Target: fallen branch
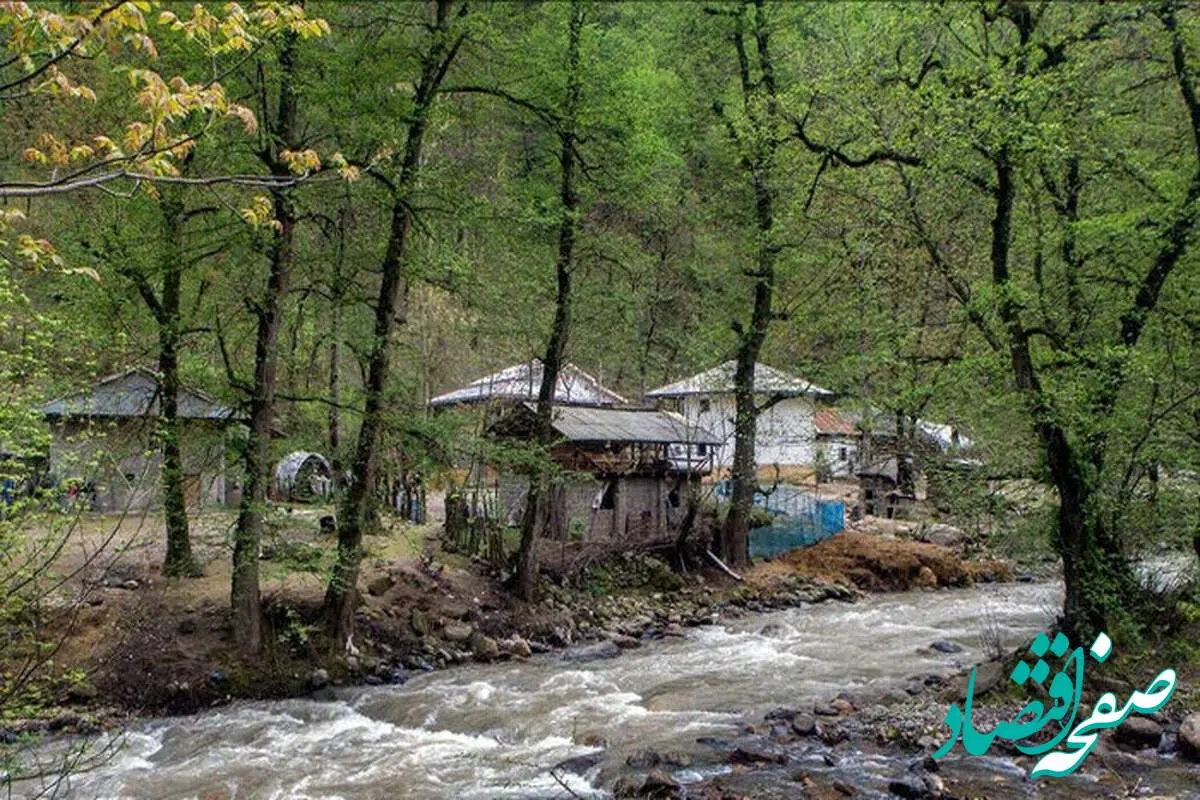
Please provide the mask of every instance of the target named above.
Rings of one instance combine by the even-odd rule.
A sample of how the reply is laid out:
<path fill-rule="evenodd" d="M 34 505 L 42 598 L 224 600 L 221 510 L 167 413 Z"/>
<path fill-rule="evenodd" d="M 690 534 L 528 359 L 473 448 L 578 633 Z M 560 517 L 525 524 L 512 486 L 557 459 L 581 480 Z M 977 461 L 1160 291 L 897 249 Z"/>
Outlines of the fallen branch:
<path fill-rule="evenodd" d="M 725 564 L 710 550 L 706 549 L 705 552 L 709 559 L 715 563 L 721 570 L 734 579 L 739 582 L 743 582 L 744 578 L 733 571 Z"/>

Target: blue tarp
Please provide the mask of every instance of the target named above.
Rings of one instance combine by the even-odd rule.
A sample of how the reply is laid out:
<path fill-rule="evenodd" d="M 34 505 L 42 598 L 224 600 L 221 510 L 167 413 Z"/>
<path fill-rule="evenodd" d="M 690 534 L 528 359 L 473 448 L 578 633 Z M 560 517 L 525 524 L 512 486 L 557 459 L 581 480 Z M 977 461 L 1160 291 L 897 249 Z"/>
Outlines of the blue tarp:
<path fill-rule="evenodd" d="M 819 499 L 795 487 L 779 486 L 769 495 L 755 494 L 754 505 L 764 508 L 774 516 L 775 520 L 771 525 L 750 530 L 749 537 L 749 554 L 751 558 L 773 557 L 789 550 L 810 546 L 843 530 L 845 509 L 843 501 Z M 729 497 L 731 493 L 729 481 L 722 481 L 714 488 L 718 497 Z"/>

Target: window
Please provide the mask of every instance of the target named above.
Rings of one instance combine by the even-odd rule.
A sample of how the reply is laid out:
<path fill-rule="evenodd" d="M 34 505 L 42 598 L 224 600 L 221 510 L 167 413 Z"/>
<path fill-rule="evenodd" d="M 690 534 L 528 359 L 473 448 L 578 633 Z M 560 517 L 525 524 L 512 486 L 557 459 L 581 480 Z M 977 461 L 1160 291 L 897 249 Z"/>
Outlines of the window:
<path fill-rule="evenodd" d="M 846 462 L 848 455 L 848 451 L 846 447 L 839 447 L 839 459 Z"/>
<path fill-rule="evenodd" d="M 702 398 L 699 402 L 699 408 L 701 414 L 709 413 L 711 409 L 711 400 L 708 398 Z"/>
<path fill-rule="evenodd" d="M 700 456 L 707 456 L 707 445 L 703 443 L 697 444 L 697 454 Z"/>

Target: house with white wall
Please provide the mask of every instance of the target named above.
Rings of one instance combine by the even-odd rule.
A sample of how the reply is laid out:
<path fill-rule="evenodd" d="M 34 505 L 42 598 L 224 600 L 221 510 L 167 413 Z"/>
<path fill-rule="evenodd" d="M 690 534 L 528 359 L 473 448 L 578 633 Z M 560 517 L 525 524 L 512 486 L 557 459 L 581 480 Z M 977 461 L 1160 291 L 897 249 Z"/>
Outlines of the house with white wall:
<path fill-rule="evenodd" d="M 756 461 L 759 467 L 812 465 L 816 450 L 818 433 L 813 419 L 818 409 L 834 399 L 835 394 L 802 378 L 759 363 L 755 367 L 755 388 L 758 404 L 772 403 L 759 417 L 756 434 Z M 714 433 L 721 442 L 716 448 L 714 467 L 730 467 L 733 461 L 736 407 L 734 392 L 735 361 L 730 360 L 704 372 L 647 392 L 646 397 L 659 405 L 680 412 L 691 426 Z"/>

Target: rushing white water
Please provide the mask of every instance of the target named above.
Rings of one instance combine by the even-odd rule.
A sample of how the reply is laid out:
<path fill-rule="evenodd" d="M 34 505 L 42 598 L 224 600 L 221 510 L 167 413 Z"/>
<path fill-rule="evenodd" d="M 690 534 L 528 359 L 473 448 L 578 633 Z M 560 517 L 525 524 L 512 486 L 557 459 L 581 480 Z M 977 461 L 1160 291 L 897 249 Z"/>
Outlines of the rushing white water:
<path fill-rule="evenodd" d="M 346 689 L 335 702 L 299 700 L 236 704 L 192 717 L 152 721 L 128 732 L 121 754 L 99 770 L 72 777 L 68 794 L 80 797 L 499 798 L 602 797 L 611 780 L 611 767 L 639 748 L 699 754 L 698 737 L 731 734 L 742 720 L 757 719 L 772 706 L 810 704 L 871 683 L 899 682 L 909 675 L 951 670 L 981 654 L 980 632 L 989 627 L 1013 647 L 1047 626 L 1059 601 L 1059 585 L 1006 583 L 961 590 L 880 595 L 851 605 L 835 602 L 731 620 L 727 624 L 688 630 L 688 637 L 651 643 L 610 660 L 570 665 L 554 654 L 519 662 L 460 668 L 418 676 L 404 686 Z M 596 753 L 599 764 L 582 776 L 550 768 L 566 759 Z M 952 640 L 965 650 L 951 656 L 924 650 L 937 639 Z M 606 749 L 579 743 L 606 740 Z"/>

